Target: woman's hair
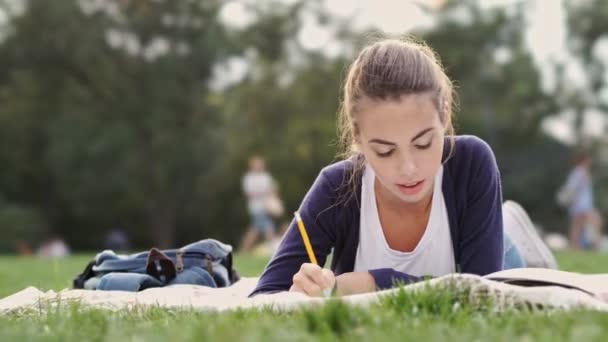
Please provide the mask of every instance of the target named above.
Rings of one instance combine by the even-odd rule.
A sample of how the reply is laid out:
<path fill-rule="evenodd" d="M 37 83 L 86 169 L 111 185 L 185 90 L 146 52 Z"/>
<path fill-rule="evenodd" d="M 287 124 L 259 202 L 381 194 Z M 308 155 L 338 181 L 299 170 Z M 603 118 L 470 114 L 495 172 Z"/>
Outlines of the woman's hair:
<path fill-rule="evenodd" d="M 454 92 L 452 83 L 446 74 L 436 53 L 428 46 L 410 39 L 383 39 L 365 47 L 351 65 L 348 71 L 344 86 L 343 101 L 339 114 L 338 120 L 340 155 L 344 159 L 351 158 L 354 164 L 353 170 L 349 174 L 346 183 L 352 185 L 354 190 L 359 178 L 358 175 L 364 164 L 364 157 L 357 149 L 355 142 L 357 130 L 354 118 L 360 109 L 360 104 L 363 99 L 374 100 L 397 100 L 404 95 L 413 94 L 430 93 L 434 104 L 439 114 L 440 122 L 447 126 L 446 135 L 450 136 L 450 157 L 454 149 L 454 130 L 451 119 L 454 102 Z"/>

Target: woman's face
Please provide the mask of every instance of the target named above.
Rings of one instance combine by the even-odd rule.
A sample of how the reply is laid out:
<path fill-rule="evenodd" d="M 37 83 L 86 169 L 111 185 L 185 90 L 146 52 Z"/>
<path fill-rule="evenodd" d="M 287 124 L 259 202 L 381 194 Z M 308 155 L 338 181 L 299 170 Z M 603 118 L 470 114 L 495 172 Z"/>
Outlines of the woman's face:
<path fill-rule="evenodd" d="M 441 123 L 437 109 L 433 104 L 431 93 L 405 95 L 397 100 L 377 100 L 362 99 L 359 111 L 354 118 L 358 129 L 356 140 L 359 149 L 364 155 L 368 163 L 374 171 L 384 193 L 396 199 L 409 203 L 416 203 L 427 198 L 432 194 L 434 178 L 441 164 L 444 142 L 445 126 Z"/>
<path fill-rule="evenodd" d="M 258 157 L 254 157 L 250 159 L 249 164 L 250 171 L 261 172 L 265 170 L 265 164 L 264 160 Z"/>

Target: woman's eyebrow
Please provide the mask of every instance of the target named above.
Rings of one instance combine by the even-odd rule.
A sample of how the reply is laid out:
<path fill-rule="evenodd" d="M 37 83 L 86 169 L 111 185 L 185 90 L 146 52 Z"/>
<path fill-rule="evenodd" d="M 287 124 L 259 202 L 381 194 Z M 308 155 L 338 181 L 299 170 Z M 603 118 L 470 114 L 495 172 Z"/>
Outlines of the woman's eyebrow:
<path fill-rule="evenodd" d="M 377 143 L 385 145 L 396 146 L 396 143 L 388 141 L 381 139 L 371 139 L 367 142 L 370 143 Z"/>
<path fill-rule="evenodd" d="M 411 142 L 413 142 L 424 135 L 425 134 L 430 131 L 433 130 L 433 127 L 430 127 L 423 130 L 414 136 L 411 140 Z"/>
<path fill-rule="evenodd" d="M 375 143 L 392 146 L 396 146 L 396 143 L 381 139 L 376 138 L 368 140 L 368 143 Z M 432 130 L 433 130 L 433 127 L 430 127 L 423 130 L 414 136 L 411 140 L 412 142 L 423 136 L 423 135 Z"/>

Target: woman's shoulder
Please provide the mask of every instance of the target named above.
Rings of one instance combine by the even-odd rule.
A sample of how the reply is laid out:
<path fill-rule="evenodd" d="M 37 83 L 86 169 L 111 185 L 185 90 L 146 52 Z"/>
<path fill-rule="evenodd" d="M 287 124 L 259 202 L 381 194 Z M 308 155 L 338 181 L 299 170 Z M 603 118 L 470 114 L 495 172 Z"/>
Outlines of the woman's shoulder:
<path fill-rule="evenodd" d="M 459 135 L 455 137 L 455 148 L 463 153 L 476 154 L 493 154 L 492 150 L 490 146 L 487 142 L 480 138 L 476 136 L 472 135 Z"/>
<path fill-rule="evenodd" d="M 449 159 L 447 160 L 447 164 L 457 167 L 462 167 L 476 165 L 485 166 L 494 165 L 497 163 L 492 149 L 488 143 L 479 137 L 472 135 L 459 135 L 454 137 L 454 146 L 450 156 L 450 152 L 449 142 L 446 140 L 446 155 L 449 155 Z"/>
<path fill-rule="evenodd" d="M 486 183 L 494 181 L 500 173 L 498 167 L 494 154 L 489 144 L 482 139 L 478 137 L 470 135 L 454 136 L 454 147 L 450 157 L 444 162 L 444 172 L 447 172 L 450 176 L 444 180 L 450 179 L 450 183 L 457 184 L 456 188 L 461 189 L 467 189 L 469 184 L 473 182 L 478 183 Z"/>
<path fill-rule="evenodd" d="M 334 185 L 338 185 L 343 184 L 345 180 L 352 175 L 354 171 L 356 171 L 358 163 L 360 161 L 358 156 L 354 156 L 347 159 L 340 160 L 326 166 L 320 172 L 323 177 L 330 183 Z"/>

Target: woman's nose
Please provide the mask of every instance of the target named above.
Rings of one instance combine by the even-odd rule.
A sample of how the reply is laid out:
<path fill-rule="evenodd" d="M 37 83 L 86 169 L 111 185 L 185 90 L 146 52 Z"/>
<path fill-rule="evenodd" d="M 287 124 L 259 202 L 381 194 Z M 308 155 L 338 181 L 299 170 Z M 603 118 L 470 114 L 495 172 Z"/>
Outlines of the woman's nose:
<path fill-rule="evenodd" d="M 409 179 L 415 175 L 416 173 L 417 168 L 416 163 L 413 158 L 410 157 L 412 156 L 404 156 L 401 161 L 400 165 L 400 169 L 399 171 L 401 176 L 405 178 Z"/>

